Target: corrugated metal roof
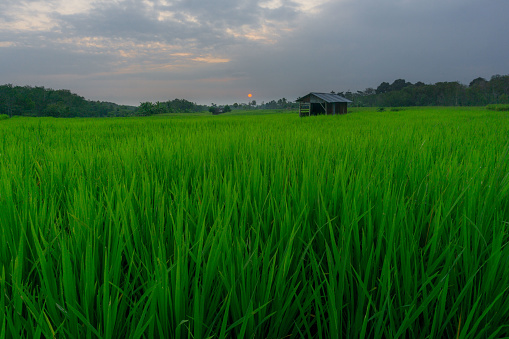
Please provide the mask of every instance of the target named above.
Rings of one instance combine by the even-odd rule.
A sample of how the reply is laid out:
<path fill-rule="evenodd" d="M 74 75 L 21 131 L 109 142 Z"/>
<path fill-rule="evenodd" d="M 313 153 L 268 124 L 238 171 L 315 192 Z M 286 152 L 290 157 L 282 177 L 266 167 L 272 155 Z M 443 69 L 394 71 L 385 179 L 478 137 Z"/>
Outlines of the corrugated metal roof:
<path fill-rule="evenodd" d="M 306 97 L 312 95 L 317 97 L 329 103 L 334 103 L 341 102 L 349 103 L 353 102 L 343 97 L 336 94 L 328 93 L 324 93 L 312 92 L 307 95 L 297 100 L 298 101 L 300 101 Z"/>

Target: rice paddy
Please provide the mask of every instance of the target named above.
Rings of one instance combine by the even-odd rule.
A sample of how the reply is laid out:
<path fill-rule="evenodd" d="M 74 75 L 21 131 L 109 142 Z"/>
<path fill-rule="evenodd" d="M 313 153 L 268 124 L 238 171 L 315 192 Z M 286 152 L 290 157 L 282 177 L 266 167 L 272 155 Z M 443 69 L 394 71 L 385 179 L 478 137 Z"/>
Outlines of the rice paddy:
<path fill-rule="evenodd" d="M 303 338 L 496 338 L 509 336 L 509 115 L 505 112 L 479 108 L 416 108 L 390 112 L 357 109 L 347 115 L 299 118 L 297 114 L 284 114 L 96 119 L 10 118 L 0 123 L 0 338 Z"/>

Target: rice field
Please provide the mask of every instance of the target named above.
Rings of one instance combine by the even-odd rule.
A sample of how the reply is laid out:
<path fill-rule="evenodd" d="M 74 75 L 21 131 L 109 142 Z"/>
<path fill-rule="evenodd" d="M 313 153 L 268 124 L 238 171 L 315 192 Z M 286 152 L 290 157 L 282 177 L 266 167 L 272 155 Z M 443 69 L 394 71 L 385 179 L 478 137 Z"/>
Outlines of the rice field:
<path fill-rule="evenodd" d="M 139 118 L 93 119 L 13 118 L 0 121 L 0 338 L 436 338 L 497 338 L 509 336 L 509 113 L 476 108 L 416 108 L 392 112 L 356 109 L 347 115 L 300 118 L 295 114 L 200 116 L 170 116 Z"/>

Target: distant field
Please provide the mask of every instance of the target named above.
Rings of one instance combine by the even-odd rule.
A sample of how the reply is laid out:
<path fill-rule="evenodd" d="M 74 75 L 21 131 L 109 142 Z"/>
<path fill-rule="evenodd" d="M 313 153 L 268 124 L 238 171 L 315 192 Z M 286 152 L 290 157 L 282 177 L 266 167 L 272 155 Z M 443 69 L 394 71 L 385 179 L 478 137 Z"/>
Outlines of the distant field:
<path fill-rule="evenodd" d="M 13 118 L 0 122 L 0 338 L 115 338 L 245 338 L 494 338 L 509 337 L 509 112 L 472 108 L 408 108 L 397 111 L 353 108 L 348 115 L 299 118 L 297 114 L 270 112 L 237 112 L 216 116 L 162 116 L 142 118 L 89 119 Z"/>
<path fill-rule="evenodd" d="M 294 114 L 299 112 L 294 110 L 276 109 L 260 109 L 242 110 L 232 110 L 231 112 L 215 115 L 215 117 L 225 116 L 240 115 L 258 115 L 279 114 Z M 177 117 L 204 116 L 213 116 L 212 112 L 204 111 L 206 112 L 188 113 L 166 113 L 158 115 L 158 117 L 165 116 Z"/>

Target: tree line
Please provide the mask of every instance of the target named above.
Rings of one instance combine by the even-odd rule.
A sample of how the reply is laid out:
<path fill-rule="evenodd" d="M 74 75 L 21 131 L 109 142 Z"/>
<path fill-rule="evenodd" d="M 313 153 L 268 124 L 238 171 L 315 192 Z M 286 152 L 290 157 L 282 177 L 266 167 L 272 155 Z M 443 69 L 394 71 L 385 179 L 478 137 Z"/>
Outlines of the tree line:
<path fill-rule="evenodd" d="M 0 114 L 4 114 L 10 116 L 30 116 L 39 117 L 43 116 L 62 117 L 93 117 L 126 116 L 132 115 L 136 112 L 136 107 L 120 105 L 108 102 L 92 101 L 86 99 L 65 89 L 55 90 L 43 87 L 18 86 L 8 85 L 0 85 Z"/>
<path fill-rule="evenodd" d="M 290 101 L 285 98 L 280 98 L 282 99 L 268 101 L 267 103 L 263 102 L 258 105 L 256 100 L 249 101 L 248 103 L 238 103 L 236 102 L 231 105 L 222 106 L 218 106 L 212 102 L 212 106 L 208 110 L 214 113 L 215 112 L 228 112 L 234 110 L 240 110 L 263 109 L 288 109 L 286 110 L 298 109 L 298 103 Z"/>
<path fill-rule="evenodd" d="M 490 80 L 479 77 L 471 81 L 468 86 L 457 82 L 440 82 L 433 84 L 426 84 L 419 82 L 413 84 L 402 79 L 398 79 L 391 83 L 383 82 L 376 88 L 367 88 L 363 91 L 352 92 L 350 91 L 336 93 L 352 101 L 352 106 L 363 107 L 387 107 L 410 106 L 485 106 L 489 104 L 509 104 L 509 75 L 493 75 Z"/>
<path fill-rule="evenodd" d="M 0 115 L 12 116 L 53 117 L 110 117 L 147 116 L 168 113 L 189 113 L 210 111 L 214 114 L 226 113 L 232 110 L 243 109 L 295 109 L 298 105 L 284 98 L 257 105 L 255 100 L 248 103 L 235 103 L 231 105 L 219 106 L 213 103 L 209 106 L 196 104 L 185 99 L 176 99 L 163 102 L 143 102 L 137 107 L 133 106 L 119 105 L 110 102 L 92 101 L 86 99 L 65 89 L 58 90 L 42 87 L 6 85 L 0 85 Z"/>
<path fill-rule="evenodd" d="M 15 116 L 30 116 L 39 117 L 43 116 L 62 117 L 110 117 L 145 116 L 166 113 L 188 113 L 209 111 L 215 114 L 238 109 L 297 109 L 299 105 L 284 98 L 259 104 L 254 100 L 248 103 L 236 103 L 224 106 L 210 105 L 199 105 L 184 99 L 176 99 L 163 102 L 142 102 L 138 107 L 122 105 L 108 102 L 90 101 L 68 90 L 55 90 L 43 87 L 18 86 L 8 85 L 0 85 L 0 115 Z M 363 91 L 353 92 L 349 91 L 336 93 L 354 102 L 351 106 L 362 107 L 436 106 L 485 106 L 491 104 L 509 104 L 509 75 L 493 75 L 490 80 L 479 77 L 471 81 L 468 86 L 457 82 L 440 82 L 433 84 L 425 84 L 419 81 L 413 84 L 402 79 L 397 79 L 391 83 L 383 82 L 376 88 L 367 88 Z"/>
<path fill-rule="evenodd" d="M 199 112 L 207 110 L 207 106 L 198 105 L 184 99 L 177 99 L 165 102 L 158 102 L 154 103 L 146 102 L 142 103 L 137 107 L 133 106 L 121 105 L 109 102 L 93 101 L 88 100 L 66 89 L 58 90 L 42 87 L 18 86 L 14 86 L 10 84 L 0 85 L 0 115 L 15 116 L 24 116 L 41 117 L 45 116 L 58 117 L 112 117 L 143 116 L 164 113 L 180 113 Z"/>
<path fill-rule="evenodd" d="M 151 103 L 153 102 L 143 102 L 136 110 L 136 114 L 141 116 L 145 116 L 158 114 L 169 113 L 185 113 L 202 112 L 208 110 L 208 106 L 204 105 L 199 105 L 184 99 L 175 99 L 167 101 Z"/>

